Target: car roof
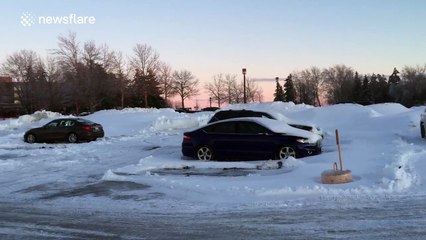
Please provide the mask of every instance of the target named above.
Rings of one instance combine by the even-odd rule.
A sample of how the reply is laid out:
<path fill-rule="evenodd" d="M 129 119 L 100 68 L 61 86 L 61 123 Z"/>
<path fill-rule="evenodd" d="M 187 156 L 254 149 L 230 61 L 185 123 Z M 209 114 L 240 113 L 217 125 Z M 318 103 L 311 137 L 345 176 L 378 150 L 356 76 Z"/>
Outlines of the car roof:
<path fill-rule="evenodd" d="M 260 116 L 255 116 L 258 115 L 265 115 L 269 118 L 275 118 L 270 114 L 266 112 L 261 111 L 245 110 L 246 109 L 238 110 L 234 110 L 230 109 L 232 110 L 224 110 L 216 111 L 209 121 L 210 122 L 213 120 L 217 121 L 227 119 L 233 118 L 250 117 L 262 117 Z"/>

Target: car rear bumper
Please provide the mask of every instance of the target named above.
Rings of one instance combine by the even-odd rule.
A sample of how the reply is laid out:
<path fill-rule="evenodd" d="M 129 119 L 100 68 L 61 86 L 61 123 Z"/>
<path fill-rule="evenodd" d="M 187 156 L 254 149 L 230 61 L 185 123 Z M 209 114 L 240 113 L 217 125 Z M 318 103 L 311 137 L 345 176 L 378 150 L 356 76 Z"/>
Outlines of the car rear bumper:
<path fill-rule="evenodd" d="M 103 131 L 100 131 L 96 132 L 85 132 L 79 136 L 81 140 L 93 140 L 98 138 L 102 138 L 104 137 L 104 133 Z"/>
<path fill-rule="evenodd" d="M 194 157 L 194 148 L 192 143 L 187 142 L 183 142 L 182 145 L 182 154 L 187 157 Z"/>

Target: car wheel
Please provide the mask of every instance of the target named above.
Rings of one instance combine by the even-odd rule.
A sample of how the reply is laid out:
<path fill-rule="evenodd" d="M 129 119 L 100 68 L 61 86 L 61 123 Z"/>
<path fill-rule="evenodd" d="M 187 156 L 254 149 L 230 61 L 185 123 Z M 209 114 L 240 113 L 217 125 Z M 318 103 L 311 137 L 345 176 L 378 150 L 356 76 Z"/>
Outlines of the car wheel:
<path fill-rule="evenodd" d="M 69 143 L 76 143 L 78 140 L 77 134 L 75 133 L 71 133 L 69 134 L 67 139 Z"/>
<path fill-rule="evenodd" d="M 296 158 L 296 152 L 294 148 L 289 146 L 284 146 L 280 148 L 277 155 L 277 159 L 279 160 L 288 159 L 286 158 L 290 157 Z"/>
<path fill-rule="evenodd" d="M 421 133 L 421 137 L 424 138 L 426 137 L 425 128 L 425 126 L 423 122 L 420 123 Z"/>
<path fill-rule="evenodd" d="M 214 155 L 212 150 L 211 147 L 207 146 L 202 146 L 198 148 L 196 152 L 196 158 L 199 160 L 207 160 L 205 161 L 213 160 Z"/>
<path fill-rule="evenodd" d="M 29 143 L 34 143 L 36 142 L 36 138 L 34 134 L 29 134 L 25 137 L 25 141 Z"/>

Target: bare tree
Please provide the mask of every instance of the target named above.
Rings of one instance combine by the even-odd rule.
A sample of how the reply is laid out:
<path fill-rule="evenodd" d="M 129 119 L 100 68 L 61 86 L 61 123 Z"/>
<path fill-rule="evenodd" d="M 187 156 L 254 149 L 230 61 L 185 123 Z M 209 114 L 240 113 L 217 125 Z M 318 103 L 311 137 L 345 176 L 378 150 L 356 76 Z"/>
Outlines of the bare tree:
<path fill-rule="evenodd" d="M 63 104 L 64 104 L 66 108 L 73 106 L 77 114 L 79 113 L 81 107 L 84 102 L 84 95 L 83 91 L 85 87 L 84 85 L 83 70 L 83 65 L 81 62 L 82 55 L 79 42 L 77 41 L 76 34 L 71 31 L 67 36 L 63 36 L 61 34 L 58 38 L 58 49 L 54 49 L 53 53 L 57 58 L 59 64 L 64 78 Z"/>
<path fill-rule="evenodd" d="M 295 72 L 292 74 L 294 78 L 294 84 L 296 89 L 298 102 L 299 102 L 316 106 L 321 106 L 320 94 L 323 83 L 324 76 L 322 72 L 319 68 L 315 67 L 311 67 L 311 68 L 303 70 L 299 72 Z"/>
<path fill-rule="evenodd" d="M 62 75 L 60 67 L 58 63 L 55 58 L 49 56 L 46 60 L 46 68 L 45 66 L 47 85 L 47 89 L 46 89 L 48 100 L 48 109 L 55 111 L 62 110 L 61 107 L 61 101 L 62 101 L 61 97 L 62 83 L 63 85 L 62 79 Z"/>
<path fill-rule="evenodd" d="M 164 95 L 164 99 L 167 105 L 168 103 L 169 105 L 169 97 L 173 97 L 176 93 L 174 88 L 173 87 L 174 80 L 172 71 L 171 67 L 167 64 L 163 62 L 161 62 L 158 67 L 159 81 L 161 85 L 160 84 L 160 89 L 161 91 Z"/>
<path fill-rule="evenodd" d="M 181 107 L 185 109 L 184 100 L 198 94 L 199 90 L 198 88 L 199 80 L 195 78 L 195 77 L 190 71 L 186 70 L 182 70 L 180 71 L 176 71 L 173 73 L 174 83 L 173 88 L 176 93 L 180 96 L 181 102 Z"/>
<path fill-rule="evenodd" d="M 226 102 L 227 88 L 226 90 L 225 80 L 223 76 L 223 74 L 218 74 L 214 76 L 213 77 L 213 81 L 205 84 L 205 88 L 210 97 L 215 100 L 218 104 L 219 109 L 220 108 L 222 103 Z"/>
<path fill-rule="evenodd" d="M 83 58 L 85 62 L 86 65 L 89 66 L 99 62 L 101 53 L 100 54 L 100 50 L 96 45 L 94 41 L 89 41 L 84 43 L 83 52 Z"/>
<path fill-rule="evenodd" d="M 148 75 L 148 71 L 156 72 L 158 67 L 159 61 L 159 54 L 150 46 L 146 44 L 136 44 L 136 45 L 133 49 L 134 55 L 131 59 L 131 63 L 132 67 L 135 71 L 137 68 L 140 72 L 140 73 L 144 75 Z"/>
<path fill-rule="evenodd" d="M 144 44 L 137 44 L 133 49 L 134 55 L 131 59 L 131 63 L 135 76 L 134 81 L 139 81 L 134 84 L 139 87 L 137 90 L 141 91 L 144 97 L 145 107 L 148 107 L 148 92 L 150 91 L 149 86 L 155 86 L 159 85 L 158 82 L 152 82 L 156 80 L 156 76 L 159 64 L 159 55 L 151 46 Z"/>
<path fill-rule="evenodd" d="M 99 55 L 100 61 L 105 70 L 109 73 L 115 73 L 116 61 L 116 55 L 122 53 L 117 53 L 116 51 L 110 50 L 108 45 L 106 44 L 102 44 L 99 48 Z"/>
<path fill-rule="evenodd" d="M 75 71 L 76 71 L 80 58 L 80 51 L 79 44 L 77 41 L 76 37 L 76 33 L 70 32 L 69 31 L 68 37 L 60 35 L 58 38 L 58 49 L 54 49 L 53 52 L 58 58 L 59 63 L 60 63 L 62 68 L 65 68 L 69 70 L 71 69 Z"/>
<path fill-rule="evenodd" d="M 324 83 L 326 88 L 327 94 L 326 92 L 328 103 L 333 104 L 344 102 L 352 102 L 353 96 L 354 76 L 355 76 L 354 71 L 350 68 L 344 65 L 336 65 L 324 70 L 323 74 L 324 78 Z"/>
<path fill-rule="evenodd" d="M 225 98 L 228 103 L 231 104 L 242 102 L 243 96 L 243 89 L 237 82 L 237 75 L 225 74 L 225 77 L 223 82 L 224 84 L 225 92 L 226 90 Z"/>
<path fill-rule="evenodd" d="M 113 92 L 112 87 L 112 83 L 110 79 L 106 70 L 101 62 L 101 50 L 93 41 L 89 41 L 84 43 L 83 51 L 82 52 L 84 63 L 79 66 L 78 75 L 79 79 L 81 79 L 80 83 L 82 84 L 83 88 L 79 87 L 79 91 L 81 91 L 83 95 L 84 106 L 88 108 L 88 110 L 92 112 L 96 110 L 97 107 L 101 105 L 103 101 L 107 98 L 109 94 Z"/>
<path fill-rule="evenodd" d="M 313 88 L 313 86 L 311 80 L 311 72 L 308 70 L 304 70 L 300 72 L 293 72 L 292 74 L 294 86 L 296 90 L 296 102 L 301 103 L 309 104 L 310 105 L 314 105 L 316 100 L 315 99 L 315 94 Z"/>
<path fill-rule="evenodd" d="M 2 64 L 2 69 L 5 74 L 9 75 L 17 82 L 16 86 L 17 92 L 17 97 L 21 104 L 27 112 L 32 112 L 40 107 L 37 103 L 39 100 L 38 96 L 43 96 L 43 91 L 41 86 L 46 80 L 41 78 L 45 77 L 45 76 L 43 63 L 37 53 L 31 50 L 21 50 L 7 57 L 6 62 Z"/>
<path fill-rule="evenodd" d="M 124 58 L 122 52 L 117 52 L 113 54 L 112 64 L 112 71 L 115 75 L 118 80 L 118 83 L 120 91 L 120 100 L 121 108 L 124 108 L 126 90 L 129 85 L 130 80 L 129 82 L 130 77 L 129 76 L 131 71 Z"/>
<path fill-rule="evenodd" d="M 246 90 L 247 102 L 261 102 L 263 98 L 263 96 L 262 89 L 256 83 L 253 79 L 247 79 L 246 84 Z"/>
<path fill-rule="evenodd" d="M 317 67 L 313 66 L 308 70 L 310 78 L 309 79 L 310 85 L 311 83 L 313 93 L 315 100 L 315 106 L 322 106 L 320 98 L 320 96 L 324 80 L 323 78 L 322 71 Z"/>
<path fill-rule="evenodd" d="M 401 103 L 405 105 L 410 107 L 416 105 L 421 105 L 426 103 L 426 64 L 422 66 L 418 65 L 414 67 L 407 66 L 403 67 L 401 72 L 402 78 L 402 86 L 403 86 Z"/>

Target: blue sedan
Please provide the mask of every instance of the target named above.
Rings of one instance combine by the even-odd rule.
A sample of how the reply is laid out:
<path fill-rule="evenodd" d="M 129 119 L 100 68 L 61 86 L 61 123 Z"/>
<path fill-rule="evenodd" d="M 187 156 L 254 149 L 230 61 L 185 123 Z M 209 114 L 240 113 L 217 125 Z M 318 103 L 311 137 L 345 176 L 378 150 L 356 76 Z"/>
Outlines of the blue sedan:
<path fill-rule="evenodd" d="M 239 118 L 215 122 L 190 132 L 185 132 L 183 136 L 182 148 L 182 152 L 184 156 L 190 157 L 201 160 L 252 160 L 275 159 L 285 159 L 289 157 L 298 158 L 318 154 L 321 152 L 321 137 L 308 131 L 298 129 L 290 126 L 280 121 L 263 118 Z"/>

